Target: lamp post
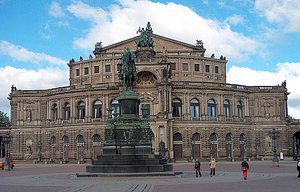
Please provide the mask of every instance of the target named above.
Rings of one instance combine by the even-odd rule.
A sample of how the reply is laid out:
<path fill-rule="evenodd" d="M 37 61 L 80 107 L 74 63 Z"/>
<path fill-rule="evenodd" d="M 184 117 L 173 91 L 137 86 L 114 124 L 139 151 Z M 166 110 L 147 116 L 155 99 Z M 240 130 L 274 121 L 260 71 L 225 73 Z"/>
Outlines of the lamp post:
<path fill-rule="evenodd" d="M 271 132 L 270 130 L 270 134 L 273 141 L 273 166 L 279 167 L 279 162 L 277 154 L 277 148 L 276 139 L 280 138 L 279 137 L 279 134 L 280 132 L 274 128 L 273 128 Z"/>

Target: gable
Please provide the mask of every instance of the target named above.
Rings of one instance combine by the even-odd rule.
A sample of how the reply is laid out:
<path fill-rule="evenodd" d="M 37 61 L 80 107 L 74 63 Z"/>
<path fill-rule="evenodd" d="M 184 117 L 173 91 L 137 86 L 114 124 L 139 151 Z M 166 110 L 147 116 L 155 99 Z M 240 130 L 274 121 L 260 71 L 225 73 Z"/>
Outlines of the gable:
<path fill-rule="evenodd" d="M 205 51 L 205 49 L 204 48 L 200 49 L 197 47 L 193 45 L 179 41 L 165 37 L 159 35 L 153 34 L 152 37 L 154 41 L 154 51 L 159 52 L 166 50 L 171 51 L 177 51 L 181 50 L 186 51 L 198 51 L 200 50 Z M 102 52 L 109 53 L 113 52 L 116 53 L 120 53 L 124 52 L 125 48 L 130 48 L 130 50 L 135 51 L 137 46 L 136 45 L 135 41 L 137 40 L 138 36 L 131 38 L 114 44 L 104 47 L 99 52 L 94 51 L 95 54 Z"/>

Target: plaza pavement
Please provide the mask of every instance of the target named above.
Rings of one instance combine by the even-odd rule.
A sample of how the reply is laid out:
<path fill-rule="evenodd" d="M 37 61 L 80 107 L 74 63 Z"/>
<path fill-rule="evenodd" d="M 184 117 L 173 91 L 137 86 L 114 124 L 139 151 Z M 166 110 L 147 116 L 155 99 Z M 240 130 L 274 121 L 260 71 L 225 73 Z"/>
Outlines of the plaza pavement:
<path fill-rule="evenodd" d="M 0 170 L 0 191 L 11 192 L 182 192 L 206 192 L 215 191 L 230 192 L 234 191 L 249 192 L 300 192 L 300 181 L 296 177 L 297 174 L 295 161 L 281 161 L 279 167 L 273 167 L 272 161 L 250 161 L 249 179 L 245 181 L 242 177 L 240 162 L 217 162 L 216 176 L 212 177 L 209 176 L 209 169 L 208 162 L 201 163 L 202 177 L 196 178 L 193 169 L 193 163 L 174 163 L 174 171 L 183 172 L 183 174 L 175 176 L 128 177 L 91 177 L 77 178 L 75 173 L 84 173 L 87 164 L 83 164 L 79 165 L 75 164 L 21 164 L 17 163 L 14 169 L 10 171 Z"/>

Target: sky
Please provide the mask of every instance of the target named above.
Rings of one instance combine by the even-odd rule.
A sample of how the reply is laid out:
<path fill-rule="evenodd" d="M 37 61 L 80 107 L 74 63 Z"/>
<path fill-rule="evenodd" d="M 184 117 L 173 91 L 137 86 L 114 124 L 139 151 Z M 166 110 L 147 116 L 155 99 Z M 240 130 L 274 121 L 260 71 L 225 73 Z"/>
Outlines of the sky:
<path fill-rule="evenodd" d="M 228 59 L 227 68 L 227 83 L 252 86 L 273 85 L 280 85 L 286 79 L 289 95 L 288 99 L 289 115 L 300 120 L 300 89 L 297 84 L 300 80 L 300 4 L 298 0 L 175 0 L 171 1 L 159 0 L 61 0 L 30 0 L 26 1 L 12 0 L 0 0 L 0 111 L 10 114 L 9 96 L 10 88 L 13 84 L 19 89 L 46 89 L 69 85 L 69 73 L 67 63 L 71 58 L 78 60 L 81 55 L 86 60 L 94 49 L 95 43 L 101 41 L 103 47 L 135 36 L 139 27 L 145 27 L 147 22 L 149 21 L 155 34 L 171 38 L 191 44 L 195 44 L 197 40 L 203 40 L 208 58 L 213 52 L 216 57 L 224 56 Z"/>

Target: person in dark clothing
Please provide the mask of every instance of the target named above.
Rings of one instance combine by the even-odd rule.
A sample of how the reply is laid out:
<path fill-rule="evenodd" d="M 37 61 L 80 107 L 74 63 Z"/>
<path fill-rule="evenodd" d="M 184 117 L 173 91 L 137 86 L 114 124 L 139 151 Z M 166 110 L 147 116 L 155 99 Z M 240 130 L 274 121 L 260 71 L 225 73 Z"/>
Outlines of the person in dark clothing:
<path fill-rule="evenodd" d="M 197 178 L 199 174 L 200 178 L 202 176 L 200 168 L 201 165 L 199 160 L 196 160 L 195 163 L 194 167 L 196 172 L 196 176 Z"/>
<path fill-rule="evenodd" d="M 249 168 L 249 163 L 248 165 L 247 161 L 244 160 L 241 164 L 242 168 L 243 176 L 244 180 L 247 180 L 247 175 Z"/>
<path fill-rule="evenodd" d="M 297 177 L 300 181 L 300 159 L 298 159 L 297 163 L 297 167 L 298 175 Z"/>

